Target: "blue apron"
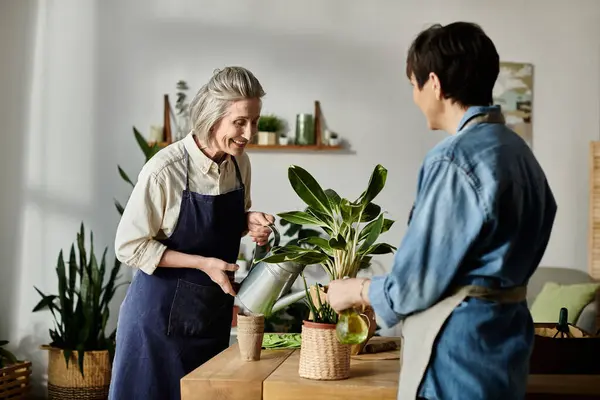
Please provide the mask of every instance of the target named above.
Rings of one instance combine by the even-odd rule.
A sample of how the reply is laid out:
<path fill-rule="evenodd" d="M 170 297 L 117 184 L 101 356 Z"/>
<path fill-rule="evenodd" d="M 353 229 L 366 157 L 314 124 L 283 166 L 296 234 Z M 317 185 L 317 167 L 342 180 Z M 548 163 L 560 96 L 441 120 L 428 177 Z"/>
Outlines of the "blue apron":
<path fill-rule="evenodd" d="M 180 379 L 228 347 L 230 335 L 234 298 L 226 293 L 203 272 L 195 269 L 158 267 L 152 275 L 137 271 L 121 306 L 117 330 L 116 349 L 109 396 L 109 400 L 180 400 Z M 245 190 L 237 162 L 232 158 L 240 188 L 217 196 L 197 194 L 189 190 L 189 157 L 186 151 L 186 187 L 183 193 L 178 221 L 172 234 L 168 239 L 160 241 L 170 249 L 184 253 L 218 258 L 229 263 L 236 263 L 242 234 L 246 229 L 245 204 Z M 229 272 L 230 279 L 233 280 L 233 273 Z"/>

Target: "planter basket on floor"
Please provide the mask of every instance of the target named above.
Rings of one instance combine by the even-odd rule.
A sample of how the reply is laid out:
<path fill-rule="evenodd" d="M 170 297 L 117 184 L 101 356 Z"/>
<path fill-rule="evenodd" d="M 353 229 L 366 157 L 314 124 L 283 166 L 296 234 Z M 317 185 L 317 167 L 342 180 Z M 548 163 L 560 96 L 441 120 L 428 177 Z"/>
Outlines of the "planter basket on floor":
<path fill-rule="evenodd" d="M 347 379 L 350 374 L 350 366 L 351 346 L 340 344 L 336 336 L 336 324 L 323 324 L 304 321 L 302 329 L 302 340 L 300 352 L 299 373 L 300 377 L 309 379 L 320 380 L 336 380 Z"/>
<path fill-rule="evenodd" d="M 73 352 L 67 367 L 64 355 L 62 350 L 53 347 L 43 346 L 43 348 L 49 351 L 48 366 L 48 400 L 107 400 L 111 375 L 111 365 L 108 351 L 86 351 L 84 354 L 84 360 L 83 377 L 79 369 L 77 352 Z"/>
<path fill-rule="evenodd" d="M 530 361 L 530 374 L 579 374 L 583 375 L 592 374 L 600 374 L 600 364 L 597 359 L 600 353 L 600 337 L 592 335 L 568 323 L 569 332 L 568 337 L 561 337 L 555 323 L 535 323 L 535 332 L 533 349 Z"/>
<path fill-rule="evenodd" d="M 29 393 L 30 387 L 31 362 L 19 362 L 0 369 L 0 400 L 26 400 Z"/>

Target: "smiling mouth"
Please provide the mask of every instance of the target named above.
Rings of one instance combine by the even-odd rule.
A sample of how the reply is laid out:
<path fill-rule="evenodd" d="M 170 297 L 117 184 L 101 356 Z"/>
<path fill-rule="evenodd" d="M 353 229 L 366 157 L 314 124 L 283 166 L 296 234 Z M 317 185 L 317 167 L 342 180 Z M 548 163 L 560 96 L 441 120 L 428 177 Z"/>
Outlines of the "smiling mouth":
<path fill-rule="evenodd" d="M 235 146 L 243 148 L 248 143 L 246 142 L 248 141 L 244 140 L 231 139 L 231 140 Z"/>

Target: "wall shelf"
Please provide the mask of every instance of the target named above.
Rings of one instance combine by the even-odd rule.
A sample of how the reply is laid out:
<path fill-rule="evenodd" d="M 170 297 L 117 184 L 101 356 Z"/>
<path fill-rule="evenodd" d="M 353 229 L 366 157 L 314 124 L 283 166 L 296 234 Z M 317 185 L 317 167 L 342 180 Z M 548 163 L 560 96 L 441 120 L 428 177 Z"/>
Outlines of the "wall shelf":
<path fill-rule="evenodd" d="M 254 151 L 269 151 L 273 152 L 277 151 L 284 152 L 293 152 L 304 151 L 308 152 L 315 151 L 339 151 L 344 150 L 344 147 L 340 145 L 335 146 L 321 145 L 298 145 L 294 144 L 286 145 L 266 145 L 248 144 L 246 147 L 247 150 Z M 157 145 L 162 148 L 167 146 L 170 143 L 162 142 Z M 148 144 L 151 146 L 155 144 L 153 141 Z"/>

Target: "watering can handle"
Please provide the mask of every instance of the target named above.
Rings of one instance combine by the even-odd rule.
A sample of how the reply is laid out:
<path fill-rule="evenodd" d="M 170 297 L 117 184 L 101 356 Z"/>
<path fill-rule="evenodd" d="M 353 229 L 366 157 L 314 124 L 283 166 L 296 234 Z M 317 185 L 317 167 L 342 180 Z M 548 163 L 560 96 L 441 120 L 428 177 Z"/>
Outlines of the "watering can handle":
<path fill-rule="evenodd" d="M 273 246 L 279 246 L 280 242 L 280 234 L 274 223 L 267 226 L 272 230 L 274 237 L 274 241 Z"/>

